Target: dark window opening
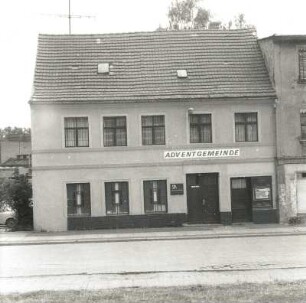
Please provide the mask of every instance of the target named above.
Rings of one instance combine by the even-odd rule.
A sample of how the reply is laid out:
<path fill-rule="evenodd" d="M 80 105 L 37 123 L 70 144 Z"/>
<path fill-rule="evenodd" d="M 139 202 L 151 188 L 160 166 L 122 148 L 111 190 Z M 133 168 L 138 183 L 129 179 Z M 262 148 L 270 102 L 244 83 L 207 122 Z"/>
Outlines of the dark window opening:
<path fill-rule="evenodd" d="M 78 183 L 76 184 L 68 184 L 66 185 L 67 191 L 67 200 L 68 216 L 90 216 L 91 212 L 90 191 L 90 184 L 88 183 Z"/>
<path fill-rule="evenodd" d="M 254 142 L 258 141 L 258 126 L 257 113 L 235 113 L 235 138 L 236 142 Z"/>
<path fill-rule="evenodd" d="M 126 121 L 126 117 L 104 117 L 104 121 L 103 128 L 104 132 L 103 135 L 104 141 L 104 145 L 105 147 L 114 146 L 127 146 L 127 138 Z"/>
<path fill-rule="evenodd" d="M 164 145 L 165 143 L 165 121 L 164 116 L 160 115 L 156 116 L 142 116 L 142 144 L 145 145 Z"/>
<path fill-rule="evenodd" d="M 193 143 L 212 143 L 212 131 L 211 114 L 191 114 L 190 117 L 190 142 Z"/>
<path fill-rule="evenodd" d="M 144 190 L 144 199 L 145 213 L 166 213 L 167 211 L 167 184 L 166 180 L 155 180 L 151 181 L 145 181 L 143 182 Z"/>
<path fill-rule="evenodd" d="M 65 130 L 65 147 L 88 147 L 89 145 L 89 133 L 88 118 L 86 117 L 72 117 L 70 118 L 64 118 Z"/>
<path fill-rule="evenodd" d="M 109 215 L 116 215 L 129 214 L 129 199 L 128 182 L 106 182 L 105 185 L 105 192 L 106 210 L 106 214 Z"/>

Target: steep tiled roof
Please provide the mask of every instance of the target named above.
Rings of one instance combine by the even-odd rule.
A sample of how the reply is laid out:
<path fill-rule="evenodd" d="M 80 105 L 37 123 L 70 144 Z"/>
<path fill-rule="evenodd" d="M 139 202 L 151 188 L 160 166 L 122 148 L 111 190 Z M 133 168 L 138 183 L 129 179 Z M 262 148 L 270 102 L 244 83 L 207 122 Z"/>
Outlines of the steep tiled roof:
<path fill-rule="evenodd" d="M 246 97 L 274 97 L 275 93 L 270 83 L 262 55 L 258 46 L 257 39 L 250 30 L 202 30 L 192 31 L 163 31 L 115 34 L 75 35 L 39 35 L 39 41 L 32 101 L 71 102 L 81 102 L 92 101 L 96 102 L 111 101 L 174 99 L 207 98 Z M 99 63 L 110 63 L 111 67 L 109 74 L 97 74 L 97 67 Z M 188 73 L 188 78 L 177 78 L 178 69 L 186 69 Z"/>

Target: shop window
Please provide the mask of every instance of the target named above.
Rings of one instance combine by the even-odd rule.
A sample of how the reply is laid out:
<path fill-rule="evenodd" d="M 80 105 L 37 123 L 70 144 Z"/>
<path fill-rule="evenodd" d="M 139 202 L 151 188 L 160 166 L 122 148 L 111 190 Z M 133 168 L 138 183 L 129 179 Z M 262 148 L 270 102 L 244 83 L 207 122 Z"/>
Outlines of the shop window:
<path fill-rule="evenodd" d="M 144 199 L 145 213 L 163 213 L 167 212 L 167 182 L 164 180 L 155 180 L 151 181 L 145 181 L 143 182 L 144 190 Z"/>
<path fill-rule="evenodd" d="M 235 141 L 238 142 L 254 142 L 258 141 L 258 126 L 257 113 L 235 113 Z"/>
<path fill-rule="evenodd" d="M 128 182 L 106 182 L 105 185 L 105 192 L 106 210 L 106 214 L 109 215 L 117 215 L 128 214 L 129 212 L 129 199 L 128 186 Z"/>
<path fill-rule="evenodd" d="M 90 216 L 91 211 L 90 192 L 90 184 L 88 183 L 79 183 L 75 184 L 68 184 L 66 185 L 67 191 L 67 200 L 68 212 L 68 216 Z"/>
<path fill-rule="evenodd" d="M 300 49 L 299 50 L 298 56 L 299 58 L 299 82 L 306 83 L 306 48 L 302 48 Z"/>
<path fill-rule="evenodd" d="M 306 112 L 304 112 L 300 114 L 301 128 L 301 138 L 302 140 L 306 140 Z"/>
<path fill-rule="evenodd" d="M 88 147 L 89 145 L 89 133 L 88 118 L 86 117 L 70 117 L 68 118 L 64 118 L 65 136 L 65 147 Z"/>
<path fill-rule="evenodd" d="M 193 143 L 211 143 L 212 141 L 212 129 L 211 118 L 211 114 L 192 114 L 188 117 L 190 117 L 190 142 Z"/>
<path fill-rule="evenodd" d="M 105 147 L 116 146 L 126 146 L 127 144 L 127 138 L 126 121 L 126 117 L 104 117 L 103 130 L 104 145 Z"/>
<path fill-rule="evenodd" d="M 154 116 L 142 116 L 142 144 L 145 145 L 164 145 L 165 143 L 165 120 L 163 115 L 158 115 Z"/>

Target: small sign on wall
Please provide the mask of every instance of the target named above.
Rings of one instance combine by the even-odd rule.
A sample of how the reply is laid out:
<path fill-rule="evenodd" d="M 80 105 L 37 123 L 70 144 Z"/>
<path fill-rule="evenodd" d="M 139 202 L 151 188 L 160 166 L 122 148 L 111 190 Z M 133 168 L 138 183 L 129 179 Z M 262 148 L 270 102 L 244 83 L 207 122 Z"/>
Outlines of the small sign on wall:
<path fill-rule="evenodd" d="M 184 193 L 184 187 L 182 183 L 177 183 L 179 184 L 170 184 L 170 194 L 173 195 L 183 195 Z"/>

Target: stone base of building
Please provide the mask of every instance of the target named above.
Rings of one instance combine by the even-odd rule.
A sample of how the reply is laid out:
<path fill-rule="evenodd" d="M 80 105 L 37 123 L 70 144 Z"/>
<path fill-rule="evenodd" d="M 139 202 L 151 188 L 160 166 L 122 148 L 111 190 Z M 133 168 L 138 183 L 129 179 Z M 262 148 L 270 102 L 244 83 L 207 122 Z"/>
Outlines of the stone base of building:
<path fill-rule="evenodd" d="M 187 221 L 187 215 L 183 213 L 178 214 L 163 214 L 141 215 L 129 215 L 115 216 L 93 217 L 72 217 L 68 218 L 68 230 L 79 230 L 102 229 L 130 228 L 139 228 L 162 227 L 175 227 L 180 226 Z"/>

